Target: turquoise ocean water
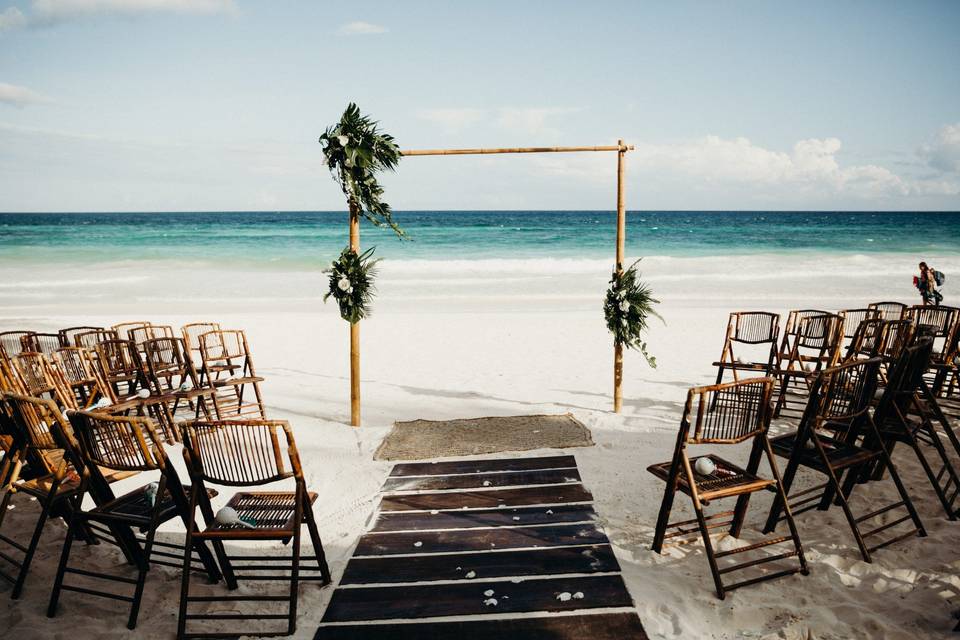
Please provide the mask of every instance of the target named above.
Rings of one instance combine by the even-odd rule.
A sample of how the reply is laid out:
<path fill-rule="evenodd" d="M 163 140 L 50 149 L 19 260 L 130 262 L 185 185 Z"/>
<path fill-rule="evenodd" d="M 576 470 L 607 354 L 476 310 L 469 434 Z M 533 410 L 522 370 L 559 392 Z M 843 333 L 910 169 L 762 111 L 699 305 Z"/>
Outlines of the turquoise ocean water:
<path fill-rule="evenodd" d="M 116 213 L 0 214 L 0 265 L 43 263 L 78 263 L 138 260 L 194 260 L 309 268 L 327 263 L 345 245 L 347 232 L 346 215 L 342 212 L 224 212 L 162 213 Z M 640 211 L 628 213 L 627 255 L 694 257 L 783 253 L 955 255 L 960 246 L 960 213 L 780 212 L 676 212 Z M 615 213 L 593 211 L 403 211 L 394 215 L 412 239 L 401 243 L 388 231 L 363 225 L 363 246 L 377 245 L 377 255 L 393 260 L 535 259 L 540 258 L 607 259 L 614 253 Z"/>

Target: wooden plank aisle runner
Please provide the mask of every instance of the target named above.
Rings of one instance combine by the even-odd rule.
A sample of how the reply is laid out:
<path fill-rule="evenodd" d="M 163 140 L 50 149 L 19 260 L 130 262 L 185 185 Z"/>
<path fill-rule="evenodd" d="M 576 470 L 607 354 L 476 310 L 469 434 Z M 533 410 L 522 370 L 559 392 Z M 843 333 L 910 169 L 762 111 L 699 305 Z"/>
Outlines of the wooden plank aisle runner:
<path fill-rule="evenodd" d="M 574 456 L 404 464 L 396 465 L 385 483 L 380 512 L 371 530 L 362 536 L 330 602 L 314 640 L 396 640 L 510 638 L 526 640 L 643 640 L 647 638 L 620 573 L 620 568 L 605 533 L 596 525 L 591 493 L 582 485 Z"/>

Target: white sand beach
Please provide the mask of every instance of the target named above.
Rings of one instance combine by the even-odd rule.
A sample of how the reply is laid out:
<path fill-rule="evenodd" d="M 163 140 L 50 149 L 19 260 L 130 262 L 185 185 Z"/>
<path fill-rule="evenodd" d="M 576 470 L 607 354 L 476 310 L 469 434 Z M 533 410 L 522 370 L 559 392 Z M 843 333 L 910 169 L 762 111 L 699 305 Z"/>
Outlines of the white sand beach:
<path fill-rule="evenodd" d="M 821 259 L 797 260 L 787 267 L 762 259 L 651 259 L 643 263 L 667 324 L 652 326 L 649 343 L 660 364 L 652 371 L 636 353 L 626 355 L 623 414 L 611 413 L 612 347 L 601 318 L 599 295 L 605 285 L 606 269 L 556 266 L 538 273 L 509 264 L 499 273 L 466 264 L 437 278 L 403 263 L 384 265 L 374 317 L 362 323 L 363 428 L 349 428 L 348 325 L 319 300 L 323 284 L 319 274 L 278 271 L 239 275 L 215 270 L 123 268 L 124 277 L 109 281 L 111 274 L 83 274 L 101 281 L 70 289 L 78 299 L 31 299 L 23 289 L 9 289 L 0 327 L 43 329 L 144 319 L 177 326 L 190 321 L 214 320 L 247 330 L 270 416 L 291 421 L 306 468 L 308 486 L 320 494 L 315 510 L 335 582 L 375 509 L 379 489 L 391 465 L 373 461 L 373 452 L 395 420 L 570 412 L 591 429 L 595 447 L 572 449 L 610 539 L 650 638 L 909 639 L 946 637 L 954 624 L 950 614 L 960 608 L 959 524 L 947 521 L 911 452 L 901 448 L 895 457 L 930 535 L 923 539 L 911 539 L 877 552 L 873 564 L 863 563 L 839 509 L 804 514 L 797 520 L 812 572 L 740 589 L 721 601 L 715 597 L 701 543 L 688 545 L 659 556 L 649 549 L 663 485 L 645 470 L 649 464 L 670 459 L 687 387 L 713 382 L 712 361 L 719 355 L 727 314 L 730 310 L 859 307 L 881 298 L 912 302 L 908 281 L 909 260 L 849 256 L 842 268 Z M 66 596 L 57 619 L 46 619 L 45 609 L 65 527 L 58 520 L 48 526 L 23 597 L 12 603 L 1 590 L 0 626 L 10 638 L 167 638 L 175 633 L 180 573 L 160 567 L 151 571 L 137 631 L 125 631 L 120 604 Z M 312 638 L 333 589 L 302 585 L 297 638 Z M 13 532 L 24 537 L 33 525 L 36 507 L 21 496 L 9 516 Z M 102 567 L 119 562 L 120 554 L 105 547 L 80 548 L 75 556 Z M 49 273 L 3 273 L 3 283 L 70 279 L 68 270 L 51 268 Z M 759 495 L 752 505 L 743 537 L 757 536 L 769 501 Z M 893 496 L 892 483 L 874 483 L 858 489 L 859 499 Z M 224 284 L 221 297 L 203 300 L 201 293 L 211 282 Z M 940 255 L 937 264 L 956 273 L 960 263 Z M 681 496 L 678 509 L 693 513 Z"/>

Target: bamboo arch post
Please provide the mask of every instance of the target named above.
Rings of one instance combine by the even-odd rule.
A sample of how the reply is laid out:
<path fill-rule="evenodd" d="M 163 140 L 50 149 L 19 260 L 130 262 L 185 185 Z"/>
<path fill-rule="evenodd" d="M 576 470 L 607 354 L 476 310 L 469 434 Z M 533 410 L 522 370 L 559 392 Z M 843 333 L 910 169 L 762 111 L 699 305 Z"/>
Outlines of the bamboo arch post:
<path fill-rule="evenodd" d="M 429 156 L 540 153 L 599 152 L 617 152 L 617 220 L 616 243 L 616 272 L 621 273 L 623 269 L 626 230 L 624 188 L 625 157 L 627 152 L 634 150 L 634 145 L 625 145 L 621 138 L 616 145 L 568 147 L 525 147 L 503 148 L 445 149 L 409 150 L 401 151 L 401 156 Z M 351 374 L 351 425 L 360 426 L 360 356 L 359 323 L 353 323 L 351 327 L 351 348 L 350 352 Z M 622 372 L 623 366 L 622 345 L 614 343 L 614 412 L 620 412 L 622 405 Z M 350 248 L 359 254 L 359 211 L 354 202 L 350 202 Z"/>

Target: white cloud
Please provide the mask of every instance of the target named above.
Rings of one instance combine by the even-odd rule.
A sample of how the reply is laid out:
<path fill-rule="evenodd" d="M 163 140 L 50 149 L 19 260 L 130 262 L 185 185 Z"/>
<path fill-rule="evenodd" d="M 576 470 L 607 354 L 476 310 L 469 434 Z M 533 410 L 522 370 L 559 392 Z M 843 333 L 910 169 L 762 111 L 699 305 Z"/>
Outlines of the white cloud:
<path fill-rule="evenodd" d="M 346 36 L 363 35 L 370 35 L 386 33 L 389 30 L 383 26 L 361 21 L 355 21 L 340 26 L 337 31 L 338 35 Z"/>
<path fill-rule="evenodd" d="M 565 107 L 536 107 L 532 108 L 506 108 L 492 109 L 470 108 L 448 108 L 422 109 L 417 112 L 418 117 L 438 125 L 450 134 L 478 124 L 487 124 L 503 130 L 533 135 L 556 134 L 558 130 L 548 126 L 550 120 L 555 117 L 577 112 L 581 109 Z"/>
<path fill-rule="evenodd" d="M 933 143 L 921 148 L 920 153 L 930 167 L 946 173 L 960 173 L 960 123 L 944 126 L 938 133 Z"/>
<path fill-rule="evenodd" d="M 556 133 L 556 130 L 547 126 L 547 121 L 555 117 L 576 112 L 580 109 L 560 107 L 550 107 L 546 108 L 503 108 L 498 110 L 497 125 L 505 129 L 533 134 L 540 134 L 545 132 Z"/>
<path fill-rule="evenodd" d="M 20 10 L 16 7 L 10 7 L 0 13 L 0 34 L 4 31 L 16 29 L 24 26 L 27 22 L 26 18 Z"/>
<path fill-rule="evenodd" d="M 0 83 L 0 103 L 21 107 L 30 104 L 47 102 L 47 99 L 35 92 L 25 87 L 4 83 Z"/>

